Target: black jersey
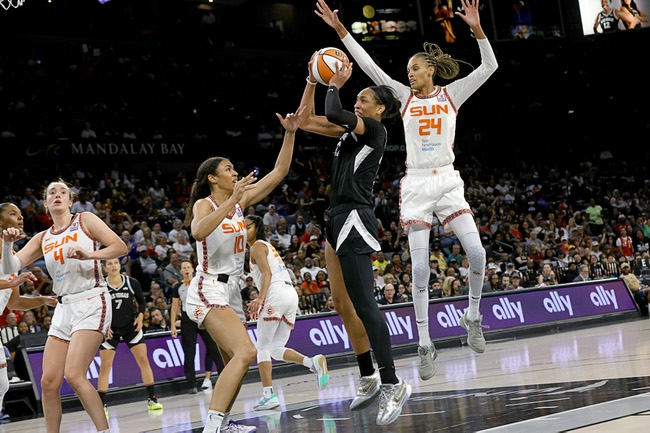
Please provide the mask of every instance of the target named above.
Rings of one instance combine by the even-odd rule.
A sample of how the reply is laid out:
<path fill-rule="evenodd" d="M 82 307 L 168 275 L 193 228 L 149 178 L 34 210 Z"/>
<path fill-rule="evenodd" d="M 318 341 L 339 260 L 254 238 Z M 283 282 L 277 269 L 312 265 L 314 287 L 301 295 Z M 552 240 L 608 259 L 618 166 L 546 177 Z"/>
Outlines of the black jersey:
<path fill-rule="evenodd" d="M 111 286 L 107 278 L 107 287 L 112 300 L 112 322 L 111 327 L 115 329 L 119 329 L 127 326 L 133 323 L 136 317 L 136 309 L 134 301 L 138 303 L 139 309 L 138 313 L 143 312 L 146 307 L 144 297 L 140 284 L 137 279 L 122 275 L 122 284 L 118 287 Z"/>
<path fill-rule="evenodd" d="M 330 196 L 330 208 L 345 204 L 357 204 L 373 207 L 373 184 L 381 163 L 387 140 L 387 131 L 381 123 L 371 118 L 361 118 L 365 124 L 366 130 L 363 135 L 358 135 L 348 130 L 341 137 L 335 149 L 332 170 L 332 188 Z"/>
<path fill-rule="evenodd" d="M 615 15 L 613 8 L 608 15 L 603 12 L 604 11 L 599 12 L 598 17 L 598 21 L 600 26 L 603 33 L 612 32 L 619 30 L 618 26 L 619 20 Z"/>

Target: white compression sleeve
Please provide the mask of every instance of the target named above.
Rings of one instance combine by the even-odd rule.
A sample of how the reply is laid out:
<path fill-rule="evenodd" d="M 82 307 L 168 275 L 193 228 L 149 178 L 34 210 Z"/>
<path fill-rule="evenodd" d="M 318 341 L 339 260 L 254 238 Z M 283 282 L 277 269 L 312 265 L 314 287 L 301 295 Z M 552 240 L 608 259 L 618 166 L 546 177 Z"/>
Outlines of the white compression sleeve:
<path fill-rule="evenodd" d="M 2 270 L 4 274 L 11 274 L 16 273 L 22 268 L 22 264 L 18 258 L 14 256 L 13 249 L 13 242 L 3 242 L 2 249 Z"/>
<path fill-rule="evenodd" d="M 431 342 L 428 319 L 429 294 L 428 289 L 428 285 L 430 276 L 429 261 L 429 242 L 430 230 L 421 226 L 411 226 L 408 235 L 412 265 L 413 288 L 412 293 L 420 346 L 430 346 Z"/>

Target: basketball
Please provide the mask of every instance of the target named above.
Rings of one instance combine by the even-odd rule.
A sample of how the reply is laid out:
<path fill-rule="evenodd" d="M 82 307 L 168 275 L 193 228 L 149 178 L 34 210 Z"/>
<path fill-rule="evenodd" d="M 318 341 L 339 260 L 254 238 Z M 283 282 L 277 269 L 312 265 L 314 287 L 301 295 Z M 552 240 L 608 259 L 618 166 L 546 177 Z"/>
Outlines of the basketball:
<path fill-rule="evenodd" d="M 312 64 L 312 74 L 318 82 L 324 85 L 328 85 L 330 79 L 335 73 L 337 68 L 342 64 L 349 66 L 350 62 L 346 54 L 340 49 L 333 47 L 329 47 L 319 50 L 316 58 Z"/>

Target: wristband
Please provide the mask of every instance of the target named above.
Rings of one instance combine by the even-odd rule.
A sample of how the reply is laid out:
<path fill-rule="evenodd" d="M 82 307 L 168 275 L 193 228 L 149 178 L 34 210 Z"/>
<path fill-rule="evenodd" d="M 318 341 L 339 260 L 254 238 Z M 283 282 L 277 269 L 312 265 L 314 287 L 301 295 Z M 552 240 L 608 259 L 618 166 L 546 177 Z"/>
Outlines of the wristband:
<path fill-rule="evenodd" d="M 314 82 L 310 81 L 309 77 L 310 76 L 306 77 L 306 81 L 309 85 L 314 86 L 318 84 L 318 82 Z"/>

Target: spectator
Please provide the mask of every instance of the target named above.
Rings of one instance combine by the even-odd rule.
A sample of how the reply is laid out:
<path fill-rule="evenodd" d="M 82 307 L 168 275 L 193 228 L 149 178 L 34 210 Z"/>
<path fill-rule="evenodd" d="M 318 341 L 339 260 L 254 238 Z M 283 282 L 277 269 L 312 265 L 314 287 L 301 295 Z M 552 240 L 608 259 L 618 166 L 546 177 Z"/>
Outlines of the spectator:
<path fill-rule="evenodd" d="M 313 295 L 318 293 L 319 289 L 318 284 L 314 281 L 310 272 L 306 271 L 302 273 L 303 277 L 303 281 L 301 285 L 302 294 L 307 295 Z"/>
<path fill-rule="evenodd" d="M 396 290 L 393 284 L 386 284 L 383 290 L 383 297 L 378 302 L 379 304 L 384 305 L 391 305 L 396 304 L 402 302 L 401 297 L 396 296 Z"/>
<path fill-rule="evenodd" d="M 274 204 L 269 204 L 267 212 L 263 215 L 263 222 L 265 226 L 273 232 L 277 230 L 276 229 L 280 219 L 280 215 L 277 213 L 276 208 Z"/>
<path fill-rule="evenodd" d="M 190 238 L 189 234 L 186 230 L 182 228 L 183 224 L 182 220 L 177 218 L 176 220 L 175 218 L 173 225 L 173 229 L 169 232 L 168 237 L 168 241 L 172 243 L 172 244 L 177 241 L 177 235 L 181 233 L 185 236 L 186 240 Z"/>
<path fill-rule="evenodd" d="M 386 284 L 382 275 L 381 274 L 380 270 L 377 266 L 373 266 L 373 273 L 376 287 L 379 289 L 383 289 Z"/>
<path fill-rule="evenodd" d="M 139 264 L 144 276 L 150 281 L 154 279 L 158 270 L 158 266 L 155 260 L 149 256 L 149 251 L 145 245 L 140 245 L 137 249 L 140 256 L 138 260 Z"/>
<path fill-rule="evenodd" d="M 317 267 L 313 265 L 313 261 L 311 257 L 306 257 L 304 260 L 304 265 L 300 270 L 300 274 L 303 275 L 307 272 L 311 274 L 311 279 L 315 281 L 317 273 L 322 270 L 320 267 Z"/>
<path fill-rule="evenodd" d="M 277 227 L 275 235 L 278 237 L 279 244 L 281 245 L 284 250 L 289 249 L 292 243 L 292 237 L 287 231 L 286 225 L 280 223 Z"/>
<path fill-rule="evenodd" d="M 27 324 L 29 333 L 37 333 L 42 331 L 41 326 L 36 322 L 36 318 L 34 313 L 32 310 L 28 310 L 24 313 L 23 318 L 23 322 Z"/>
<path fill-rule="evenodd" d="M 517 272 L 513 272 L 510 276 L 510 283 L 506 288 L 505 290 L 515 290 L 522 289 L 524 288 L 520 286 L 521 279 L 521 275 Z"/>
<path fill-rule="evenodd" d="M 20 346 L 20 336 L 26 334 L 30 333 L 29 327 L 25 321 L 20 321 L 17 325 L 18 335 L 17 335 L 6 343 L 5 347 L 9 350 L 12 359 L 15 358 L 15 354 Z"/>
<path fill-rule="evenodd" d="M 485 293 L 497 292 L 502 290 L 500 283 L 500 276 L 496 273 L 487 276 L 488 280 L 484 283 L 482 288 L 482 292 Z"/>
<path fill-rule="evenodd" d="M 156 307 L 151 307 L 153 308 L 149 308 L 150 312 L 150 324 L 146 332 L 152 332 L 169 331 L 170 329 L 168 325 L 163 312 L 160 308 Z"/>
<path fill-rule="evenodd" d="M 181 263 L 178 253 L 171 253 L 170 256 L 170 261 L 168 265 L 164 267 L 163 274 L 163 278 L 165 283 L 171 287 L 181 281 L 182 281 L 182 276 L 180 271 Z"/>
<path fill-rule="evenodd" d="M 176 240 L 171 247 L 175 250 L 181 261 L 185 260 L 189 260 L 191 254 L 194 250 L 194 247 L 189 243 L 188 238 L 185 233 L 181 232 L 176 235 Z"/>
<path fill-rule="evenodd" d="M 0 329 L 0 336 L 3 345 L 6 345 L 8 342 L 19 334 L 17 325 L 18 321 L 17 314 L 10 312 L 6 315 L 7 325 Z"/>
<path fill-rule="evenodd" d="M 589 273 L 589 265 L 585 264 L 581 264 L 579 267 L 579 271 L 578 276 L 573 279 L 573 282 L 581 282 L 588 281 L 590 280 Z"/>
<path fill-rule="evenodd" d="M 650 302 L 650 287 L 641 283 L 639 279 L 633 274 L 629 263 L 625 262 L 620 265 L 621 272 L 621 276 L 625 281 L 628 287 L 633 294 L 635 301 L 640 307 L 642 314 L 648 315 L 648 302 Z"/>
<path fill-rule="evenodd" d="M 83 191 L 80 195 L 78 200 L 74 202 L 70 210 L 72 214 L 84 212 L 91 212 L 97 214 L 97 211 L 94 204 L 91 200 L 91 193 L 87 191 Z"/>

